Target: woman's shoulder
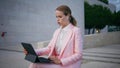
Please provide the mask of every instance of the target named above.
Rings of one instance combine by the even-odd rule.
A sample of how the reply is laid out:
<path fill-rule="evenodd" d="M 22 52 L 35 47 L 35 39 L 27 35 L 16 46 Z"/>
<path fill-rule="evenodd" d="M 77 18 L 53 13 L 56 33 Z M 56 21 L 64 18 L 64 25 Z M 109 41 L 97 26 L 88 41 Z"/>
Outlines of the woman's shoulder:
<path fill-rule="evenodd" d="M 73 28 L 74 31 L 79 31 L 81 29 L 79 27 L 75 26 Z"/>
<path fill-rule="evenodd" d="M 80 27 L 76 27 L 76 25 L 73 29 L 73 33 L 78 34 L 76 35 L 81 34 L 81 30 Z"/>

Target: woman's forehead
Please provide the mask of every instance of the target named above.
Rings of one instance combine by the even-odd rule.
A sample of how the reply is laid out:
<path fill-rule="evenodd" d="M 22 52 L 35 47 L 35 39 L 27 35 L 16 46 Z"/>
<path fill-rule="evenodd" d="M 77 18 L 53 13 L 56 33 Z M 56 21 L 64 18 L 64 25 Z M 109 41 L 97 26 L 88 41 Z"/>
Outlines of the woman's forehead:
<path fill-rule="evenodd" d="M 64 15 L 62 11 L 60 11 L 56 10 L 56 15 Z"/>

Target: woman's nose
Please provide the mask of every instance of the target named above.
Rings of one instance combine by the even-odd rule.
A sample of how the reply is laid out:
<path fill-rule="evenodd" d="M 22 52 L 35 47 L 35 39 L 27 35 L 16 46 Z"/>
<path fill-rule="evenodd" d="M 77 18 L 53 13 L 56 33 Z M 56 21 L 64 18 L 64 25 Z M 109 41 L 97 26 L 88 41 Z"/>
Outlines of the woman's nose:
<path fill-rule="evenodd" d="M 59 21 L 59 19 L 56 20 Z"/>

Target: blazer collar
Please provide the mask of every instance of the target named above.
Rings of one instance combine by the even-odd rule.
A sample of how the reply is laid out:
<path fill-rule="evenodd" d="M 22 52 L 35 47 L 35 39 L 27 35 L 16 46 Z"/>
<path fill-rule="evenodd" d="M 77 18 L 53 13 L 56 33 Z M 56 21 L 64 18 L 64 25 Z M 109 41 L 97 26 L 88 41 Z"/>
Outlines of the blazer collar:
<path fill-rule="evenodd" d="M 68 24 L 67 26 L 63 28 L 61 27 L 59 28 L 63 31 L 67 31 L 71 28 L 71 24 Z"/>

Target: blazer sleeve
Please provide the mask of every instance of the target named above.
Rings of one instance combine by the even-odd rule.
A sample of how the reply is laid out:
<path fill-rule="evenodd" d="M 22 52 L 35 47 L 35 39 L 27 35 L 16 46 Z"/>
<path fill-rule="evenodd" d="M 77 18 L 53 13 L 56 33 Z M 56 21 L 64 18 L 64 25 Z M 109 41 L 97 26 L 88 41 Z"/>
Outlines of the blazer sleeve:
<path fill-rule="evenodd" d="M 72 56 L 65 58 L 63 58 L 61 59 L 62 65 L 68 65 L 74 63 L 78 61 L 82 58 L 82 48 L 83 42 L 81 33 L 79 28 L 75 29 L 74 33 L 75 31 L 75 41 L 74 39 L 75 43 L 73 46 L 74 46 L 74 51 L 73 49 L 74 53 Z"/>
<path fill-rule="evenodd" d="M 51 49 L 51 48 L 53 45 L 54 38 L 55 34 L 56 31 L 55 31 L 52 38 L 49 43 L 47 47 L 38 49 L 35 50 L 36 54 L 40 56 L 41 55 L 48 55 L 50 53 Z"/>

